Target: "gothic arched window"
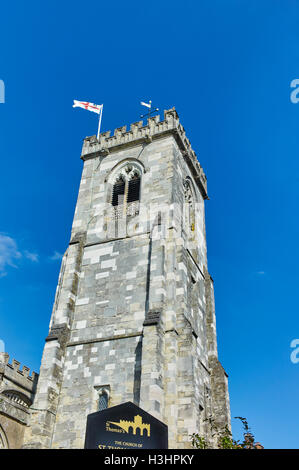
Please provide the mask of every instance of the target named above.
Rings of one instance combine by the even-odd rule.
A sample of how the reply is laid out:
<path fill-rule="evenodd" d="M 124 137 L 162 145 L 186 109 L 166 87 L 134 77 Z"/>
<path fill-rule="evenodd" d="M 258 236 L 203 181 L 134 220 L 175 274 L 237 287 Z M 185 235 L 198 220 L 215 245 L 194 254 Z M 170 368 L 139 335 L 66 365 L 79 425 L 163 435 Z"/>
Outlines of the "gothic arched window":
<path fill-rule="evenodd" d="M 141 184 L 141 180 L 142 172 L 138 165 L 133 162 L 128 162 L 122 166 L 114 176 L 112 183 L 112 192 L 111 203 L 117 212 L 118 216 L 122 213 L 130 216 L 136 215 L 139 211 L 139 207 Z"/>

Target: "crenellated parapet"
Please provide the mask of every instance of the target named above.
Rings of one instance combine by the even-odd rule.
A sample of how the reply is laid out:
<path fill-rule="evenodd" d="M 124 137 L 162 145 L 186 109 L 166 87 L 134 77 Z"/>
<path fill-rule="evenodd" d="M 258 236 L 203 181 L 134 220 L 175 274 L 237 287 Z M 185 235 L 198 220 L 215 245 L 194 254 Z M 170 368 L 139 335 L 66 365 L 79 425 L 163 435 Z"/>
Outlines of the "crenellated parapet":
<path fill-rule="evenodd" d="M 143 121 L 139 121 L 131 124 L 128 131 L 126 125 L 115 129 L 112 136 L 110 131 L 101 133 L 98 140 L 96 136 L 86 137 L 83 144 L 81 158 L 85 160 L 101 156 L 105 156 L 113 152 L 119 151 L 122 148 L 126 148 L 139 143 L 148 143 L 168 135 L 173 135 L 189 168 L 205 199 L 208 199 L 207 190 L 207 179 L 188 138 L 187 137 L 184 128 L 180 122 L 178 114 L 174 108 L 164 111 L 164 120 L 160 121 L 160 115 L 151 117 L 147 119 L 147 124 L 143 126 Z"/>
<path fill-rule="evenodd" d="M 21 446 L 24 432 L 24 426 L 28 424 L 30 409 L 33 402 L 36 391 L 38 376 L 35 372 L 30 373 L 30 369 L 26 366 L 20 367 L 20 362 L 14 359 L 9 363 L 9 354 L 1 352 L 0 355 L 0 428 L 6 429 L 6 437 L 11 448 L 18 448 Z"/>
<path fill-rule="evenodd" d="M 24 365 L 20 368 L 21 363 L 13 358 L 10 364 L 9 361 L 9 355 L 6 353 L 0 353 L 0 376 L 8 382 L 15 383 L 15 384 L 31 393 L 35 393 L 36 386 L 38 379 L 38 374 L 32 370 L 30 375 L 30 368 Z"/>

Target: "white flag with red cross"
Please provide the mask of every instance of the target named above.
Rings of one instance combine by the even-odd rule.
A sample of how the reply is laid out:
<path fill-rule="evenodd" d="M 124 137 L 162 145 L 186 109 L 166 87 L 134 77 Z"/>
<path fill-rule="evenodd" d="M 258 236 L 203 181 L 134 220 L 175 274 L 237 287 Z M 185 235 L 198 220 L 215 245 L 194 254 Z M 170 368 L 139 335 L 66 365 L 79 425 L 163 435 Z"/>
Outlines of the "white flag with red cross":
<path fill-rule="evenodd" d="M 93 103 L 82 101 L 74 100 L 73 108 L 74 107 L 80 107 L 87 110 L 100 114 L 100 113 L 102 109 L 103 105 L 97 105 Z"/>
<path fill-rule="evenodd" d="M 99 139 L 100 130 L 102 115 L 103 108 L 103 104 L 99 105 L 96 105 L 96 104 L 84 101 L 73 100 L 74 102 L 73 107 L 79 107 L 96 113 L 99 114 L 99 120 L 97 138 Z"/>

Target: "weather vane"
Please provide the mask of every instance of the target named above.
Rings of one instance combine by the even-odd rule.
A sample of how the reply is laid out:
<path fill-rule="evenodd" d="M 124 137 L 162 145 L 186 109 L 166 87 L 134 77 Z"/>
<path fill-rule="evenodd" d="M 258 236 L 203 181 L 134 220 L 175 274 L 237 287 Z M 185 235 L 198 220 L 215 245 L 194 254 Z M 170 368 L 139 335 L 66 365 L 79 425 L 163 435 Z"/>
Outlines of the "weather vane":
<path fill-rule="evenodd" d="M 152 102 L 150 99 L 149 103 L 141 102 L 141 105 L 147 107 L 149 110 L 149 112 L 145 114 L 140 116 L 142 118 L 146 117 L 150 117 L 151 115 L 152 114 L 160 110 L 158 109 L 160 108 L 154 108 L 152 111 Z"/>

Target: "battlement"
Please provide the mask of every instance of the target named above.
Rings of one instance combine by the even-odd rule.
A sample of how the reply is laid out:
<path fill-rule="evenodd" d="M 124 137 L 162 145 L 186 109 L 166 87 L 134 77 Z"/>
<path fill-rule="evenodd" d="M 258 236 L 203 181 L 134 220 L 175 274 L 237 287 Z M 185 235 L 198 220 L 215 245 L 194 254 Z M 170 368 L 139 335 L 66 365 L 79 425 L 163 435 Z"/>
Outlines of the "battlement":
<path fill-rule="evenodd" d="M 207 179 L 188 138 L 186 136 L 184 128 L 179 121 L 179 117 L 175 109 L 164 110 L 164 120 L 160 121 L 159 115 L 148 118 L 145 126 L 142 120 L 131 124 L 130 128 L 127 132 L 127 126 L 123 126 L 115 129 L 113 136 L 110 131 L 101 133 L 98 141 L 96 136 L 85 137 L 83 145 L 81 158 L 85 160 L 99 156 L 105 156 L 124 147 L 128 147 L 134 145 L 144 143 L 149 143 L 154 140 L 170 134 L 173 135 L 192 173 L 195 180 L 200 188 L 204 198 L 208 199 L 207 190 Z"/>
<path fill-rule="evenodd" d="M 0 355 L 0 374 L 3 374 L 6 378 L 15 382 L 19 382 L 23 386 L 32 390 L 35 388 L 38 379 L 38 375 L 36 372 L 32 371 L 30 376 L 30 368 L 24 365 L 20 371 L 20 362 L 14 359 L 9 364 L 9 354 L 1 352 Z"/>

